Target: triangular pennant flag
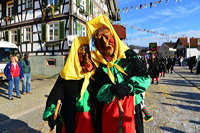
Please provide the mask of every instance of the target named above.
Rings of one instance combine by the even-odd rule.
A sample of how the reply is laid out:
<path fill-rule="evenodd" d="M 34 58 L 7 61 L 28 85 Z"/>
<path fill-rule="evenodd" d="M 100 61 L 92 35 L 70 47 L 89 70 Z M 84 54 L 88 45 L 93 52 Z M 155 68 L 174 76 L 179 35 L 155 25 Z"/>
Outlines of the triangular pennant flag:
<path fill-rule="evenodd" d="M 118 9 L 118 13 L 120 13 L 120 9 Z"/>
<path fill-rule="evenodd" d="M 142 3 L 140 6 L 140 9 L 142 9 Z"/>
<path fill-rule="evenodd" d="M 128 13 L 128 7 L 126 7 L 126 13 Z"/>
<path fill-rule="evenodd" d="M 133 6 L 131 6 L 130 10 L 132 11 Z"/>
<path fill-rule="evenodd" d="M 152 6 L 152 1 L 150 4 L 150 9 Z"/>

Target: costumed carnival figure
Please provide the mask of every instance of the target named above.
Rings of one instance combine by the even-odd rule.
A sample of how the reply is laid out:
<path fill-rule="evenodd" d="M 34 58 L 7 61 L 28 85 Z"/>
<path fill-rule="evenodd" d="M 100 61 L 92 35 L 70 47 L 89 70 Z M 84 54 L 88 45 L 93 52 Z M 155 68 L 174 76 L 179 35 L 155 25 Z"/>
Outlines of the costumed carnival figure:
<path fill-rule="evenodd" d="M 72 46 L 64 67 L 59 76 L 47 99 L 46 106 L 45 110 L 43 114 L 43 120 L 48 121 L 49 126 L 52 130 L 56 124 L 56 132 L 59 133 L 84 133 L 82 132 L 89 133 L 94 133 L 91 117 L 90 110 L 91 103 L 90 105 L 90 96 L 92 89 L 92 84 L 95 82 L 91 78 L 95 71 L 94 65 L 90 59 L 89 48 L 89 40 L 85 37 L 79 37 L 74 39 Z M 56 109 L 56 104 L 59 99 L 61 100 L 62 106 L 56 120 L 53 117 Z"/>
<path fill-rule="evenodd" d="M 97 17 L 86 23 L 87 30 L 88 36 L 90 40 L 90 48 L 91 56 L 92 60 L 97 68 L 94 76 L 96 84 L 95 91 L 97 96 L 95 100 L 96 105 L 91 106 L 94 113 L 96 117 L 94 117 L 95 121 L 94 125 L 96 133 L 115 133 L 119 132 L 128 133 L 143 133 L 143 121 L 141 109 L 140 104 L 142 100 L 140 93 L 145 92 L 150 85 L 151 79 L 149 75 L 145 65 L 135 52 L 130 49 L 120 40 L 111 24 L 105 15 Z"/>

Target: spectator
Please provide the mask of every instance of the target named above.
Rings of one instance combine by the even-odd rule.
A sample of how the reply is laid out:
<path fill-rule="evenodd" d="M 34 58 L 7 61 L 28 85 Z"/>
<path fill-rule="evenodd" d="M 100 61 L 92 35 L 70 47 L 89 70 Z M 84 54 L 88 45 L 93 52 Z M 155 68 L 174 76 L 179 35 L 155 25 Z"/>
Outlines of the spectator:
<path fill-rule="evenodd" d="M 183 61 L 184 59 L 181 55 L 180 60 L 180 65 L 182 68 L 183 64 Z"/>
<path fill-rule="evenodd" d="M 160 67 L 159 69 L 159 63 L 157 59 L 152 62 L 152 67 L 150 71 L 152 80 L 151 84 L 154 84 L 154 79 L 156 79 L 158 85 L 159 82 L 158 79 L 159 78 L 159 74 L 160 70 L 159 71 Z"/>
<path fill-rule="evenodd" d="M 174 68 L 174 64 L 173 59 L 169 57 L 167 61 L 167 70 L 168 74 L 170 71 L 172 73 Z"/>
<path fill-rule="evenodd" d="M 193 73 L 193 69 L 196 64 L 196 56 L 192 56 L 194 57 L 190 57 L 189 60 L 188 64 L 189 66 L 190 72 Z"/>
<path fill-rule="evenodd" d="M 13 56 L 9 59 L 11 59 L 11 62 L 7 63 L 6 67 L 4 69 L 4 73 L 7 78 L 8 82 L 8 95 L 9 100 L 13 100 L 12 91 L 13 93 L 13 85 L 14 85 L 16 92 L 16 96 L 17 98 L 21 98 L 19 88 L 19 82 L 21 78 L 23 80 L 24 79 L 24 75 L 22 69 L 21 63 L 19 61 L 18 63 L 18 58 L 17 56 Z"/>
<path fill-rule="evenodd" d="M 161 76 L 165 77 L 166 69 L 167 71 L 165 59 L 164 58 L 160 58 L 162 59 L 159 61 L 159 70 L 161 75 L 159 76 L 163 77 Z"/>
<path fill-rule="evenodd" d="M 197 64 L 197 67 L 196 74 L 200 74 L 200 59 Z"/>
<path fill-rule="evenodd" d="M 22 91 L 23 95 L 26 95 L 26 93 L 31 93 L 30 90 L 31 85 L 30 87 L 31 77 L 31 65 L 29 59 L 28 61 L 29 57 L 29 55 L 30 54 L 26 53 L 25 52 L 24 57 L 21 62 L 23 70 L 24 75 L 24 79 L 22 83 Z"/>

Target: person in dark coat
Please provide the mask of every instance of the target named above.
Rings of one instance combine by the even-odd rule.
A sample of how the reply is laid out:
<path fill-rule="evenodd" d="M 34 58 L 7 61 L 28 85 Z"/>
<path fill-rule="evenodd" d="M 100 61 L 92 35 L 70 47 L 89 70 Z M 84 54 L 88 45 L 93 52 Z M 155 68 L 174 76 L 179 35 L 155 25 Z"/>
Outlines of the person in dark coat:
<path fill-rule="evenodd" d="M 200 59 L 197 64 L 196 74 L 200 74 Z"/>
<path fill-rule="evenodd" d="M 196 56 L 192 56 L 194 57 L 190 57 L 188 64 L 189 66 L 190 72 L 193 73 L 193 69 L 196 64 Z"/>
<path fill-rule="evenodd" d="M 90 77 L 95 73 L 95 68 L 90 58 L 89 49 L 89 40 L 85 37 L 79 37 L 74 39 L 71 49 L 64 67 L 62 71 L 61 71 L 57 80 L 47 99 L 45 110 L 43 114 L 43 120 L 48 121 L 48 125 L 52 130 L 56 124 L 56 132 L 59 133 L 94 133 L 94 131 L 91 113 L 91 97 L 94 84 L 94 80 Z M 54 115 L 56 106 L 58 100 L 61 100 L 62 105 L 59 113 L 57 119 L 54 119 Z"/>
<path fill-rule="evenodd" d="M 167 70 L 168 74 L 170 71 L 172 73 L 174 69 L 174 64 L 173 59 L 169 57 L 167 61 Z"/>
<path fill-rule="evenodd" d="M 159 62 L 159 68 L 160 76 L 163 77 L 161 76 L 165 77 L 166 69 L 167 71 L 165 58 L 161 58 Z"/>
<path fill-rule="evenodd" d="M 154 79 L 156 79 L 157 85 L 159 83 L 158 78 L 159 80 L 159 75 L 160 69 L 158 59 L 156 59 L 152 62 L 151 75 L 152 80 L 151 84 L 154 84 Z"/>

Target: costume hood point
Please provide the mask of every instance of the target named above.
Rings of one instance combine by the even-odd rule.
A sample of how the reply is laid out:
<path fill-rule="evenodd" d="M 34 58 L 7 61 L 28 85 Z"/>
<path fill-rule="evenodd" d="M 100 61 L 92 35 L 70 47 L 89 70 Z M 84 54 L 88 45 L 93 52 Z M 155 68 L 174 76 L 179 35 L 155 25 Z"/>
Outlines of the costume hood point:
<path fill-rule="evenodd" d="M 105 15 L 100 15 L 102 16 L 97 17 L 86 23 L 87 33 L 90 40 L 90 44 L 91 56 L 92 60 L 96 66 L 97 68 L 99 65 L 99 63 L 101 63 L 107 66 L 108 74 L 108 75 L 113 83 L 115 83 L 115 79 L 114 76 L 110 70 L 110 67 L 114 66 L 121 72 L 125 74 L 124 69 L 119 66 L 116 64 L 115 63 L 118 59 L 125 58 L 126 58 L 125 53 L 125 51 L 129 49 L 129 47 L 128 47 L 121 41 L 113 27 L 108 19 Z M 114 56 L 112 60 L 113 61 L 107 62 L 102 55 L 93 44 L 95 43 L 92 41 L 96 30 L 101 27 L 104 27 L 109 29 L 111 33 L 114 37 L 115 41 L 115 49 Z"/>
<path fill-rule="evenodd" d="M 78 55 L 78 49 L 79 49 L 81 45 L 85 44 L 89 44 L 89 41 L 87 37 L 78 37 L 76 38 L 75 38 L 72 44 L 72 46 L 70 50 L 70 52 L 67 58 L 65 65 L 63 69 L 60 73 L 60 75 L 63 79 L 68 80 L 79 80 L 83 78 L 84 78 L 84 81 L 82 87 L 80 97 L 81 95 L 80 99 L 82 99 L 83 95 L 86 90 L 89 83 L 89 80 L 92 75 L 94 75 L 95 71 L 95 66 L 91 72 L 84 73 L 80 71 L 82 71 L 82 67 L 81 67 Z"/>

